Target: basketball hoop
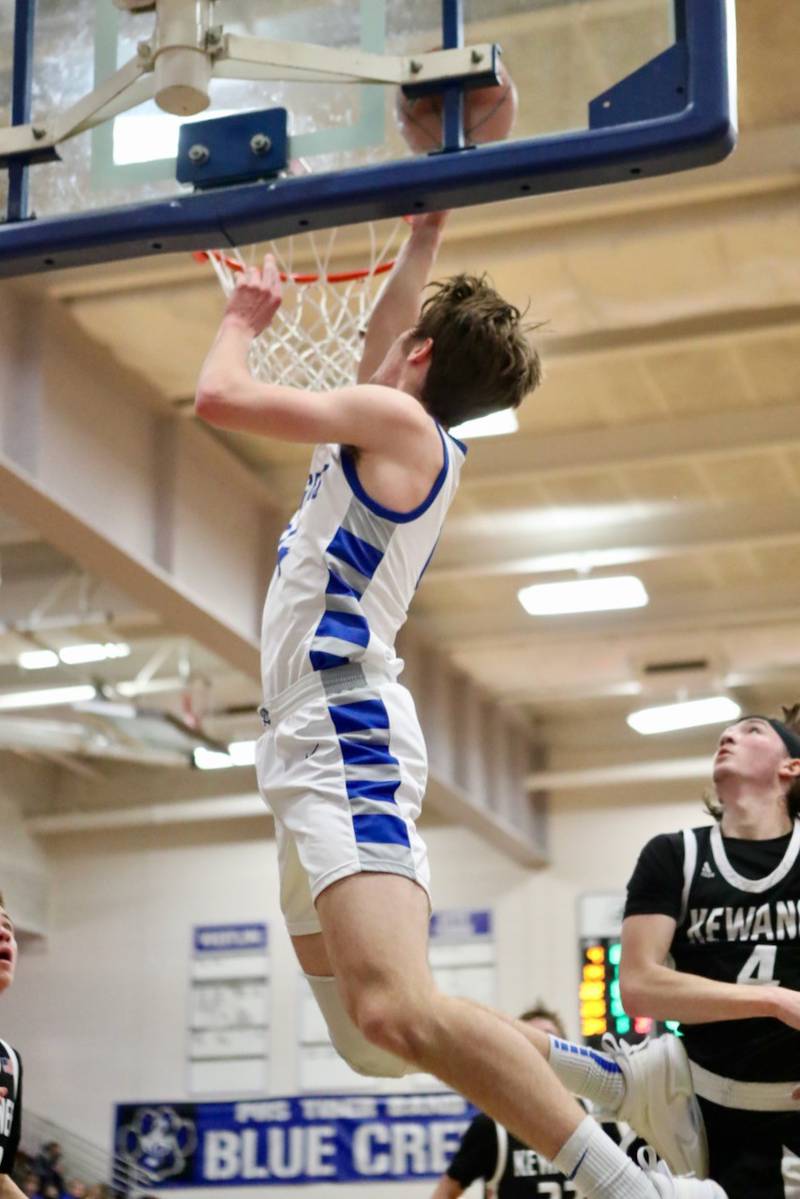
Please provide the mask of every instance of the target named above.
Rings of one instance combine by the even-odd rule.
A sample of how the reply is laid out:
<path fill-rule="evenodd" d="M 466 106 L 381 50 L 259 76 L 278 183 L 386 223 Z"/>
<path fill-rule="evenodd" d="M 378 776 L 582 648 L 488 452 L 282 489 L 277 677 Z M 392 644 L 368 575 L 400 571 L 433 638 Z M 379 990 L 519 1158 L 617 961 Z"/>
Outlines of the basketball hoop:
<path fill-rule="evenodd" d="M 374 221 L 360 227 L 368 232 L 368 264 L 353 270 L 331 269 L 338 230 L 311 231 L 257 248 L 260 253 L 267 250 L 275 256 L 283 284 L 283 302 L 270 327 L 254 340 L 251 355 L 251 368 L 256 378 L 312 390 L 326 390 L 354 383 L 362 354 L 364 333 L 383 277 L 392 269 L 407 226 L 399 219 L 383 237 Z M 226 297 L 233 291 L 238 274 L 256 263 L 256 246 L 242 252 L 238 250 L 195 252 L 194 257 L 199 262 L 211 261 Z M 300 263 L 307 269 L 294 269 Z"/>

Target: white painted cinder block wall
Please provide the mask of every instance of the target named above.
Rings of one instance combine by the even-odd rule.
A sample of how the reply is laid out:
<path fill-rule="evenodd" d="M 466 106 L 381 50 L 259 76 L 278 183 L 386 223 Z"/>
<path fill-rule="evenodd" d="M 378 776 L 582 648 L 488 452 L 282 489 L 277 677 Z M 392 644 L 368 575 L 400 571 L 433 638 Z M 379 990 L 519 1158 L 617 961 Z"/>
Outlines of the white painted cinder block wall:
<path fill-rule="evenodd" d="M 51 886 L 50 934 L 46 942 L 25 946 L 14 989 L 0 1003 L 0 1028 L 22 1051 L 26 1068 L 26 1107 L 110 1150 L 112 1107 L 116 1101 L 186 1098 L 184 1056 L 187 979 L 191 929 L 194 924 L 268 920 L 274 981 L 272 1091 L 277 1095 L 297 1092 L 295 1017 L 297 972 L 278 908 L 275 852 L 266 820 L 52 837 L 42 844 Z M 640 847 L 653 833 L 705 822 L 692 788 L 672 785 L 648 792 L 646 805 L 635 791 L 564 794 L 553 804 L 550 824 L 551 866 L 535 873 L 524 869 L 483 844 L 467 830 L 436 827 L 428 829 L 436 907 L 492 907 L 496 917 L 498 1005 L 513 1013 L 539 997 L 562 1011 L 572 1034 L 577 1032 L 576 898 L 584 891 L 623 889 Z M 370 1199 L 415 1199 L 431 1193 L 429 1184 L 370 1185 Z M 342 1189 L 322 1184 L 313 1190 L 320 1199 L 342 1195 Z M 269 1188 L 274 1199 L 290 1199 L 296 1188 Z M 244 1199 L 246 1191 L 229 1192 Z"/>

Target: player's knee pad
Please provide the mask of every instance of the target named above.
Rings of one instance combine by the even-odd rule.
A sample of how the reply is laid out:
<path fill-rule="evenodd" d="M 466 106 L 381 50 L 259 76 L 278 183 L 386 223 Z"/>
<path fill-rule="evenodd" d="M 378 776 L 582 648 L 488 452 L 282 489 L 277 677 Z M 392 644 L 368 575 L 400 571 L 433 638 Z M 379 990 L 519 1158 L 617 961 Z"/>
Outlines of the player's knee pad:
<path fill-rule="evenodd" d="M 374 1045 L 367 1040 L 347 1013 L 334 978 L 328 977 L 311 976 L 306 974 L 306 978 L 312 990 L 319 1008 L 324 1018 L 334 1047 L 340 1056 L 357 1073 L 372 1077 L 399 1077 L 412 1072 L 414 1068 L 396 1056 Z"/>

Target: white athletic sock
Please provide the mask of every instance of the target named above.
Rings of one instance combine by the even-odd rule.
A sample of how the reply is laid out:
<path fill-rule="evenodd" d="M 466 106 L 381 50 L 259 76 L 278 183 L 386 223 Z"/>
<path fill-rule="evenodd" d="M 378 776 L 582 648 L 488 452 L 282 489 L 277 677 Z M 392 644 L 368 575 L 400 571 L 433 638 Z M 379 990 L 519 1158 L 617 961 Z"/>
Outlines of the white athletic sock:
<path fill-rule="evenodd" d="M 573 1182 L 578 1194 L 586 1199 L 655 1199 L 657 1192 L 646 1176 L 603 1131 L 600 1125 L 588 1115 L 567 1141 L 556 1156 L 553 1164 L 569 1180 Z"/>
<path fill-rule="evenodd" d="M 612 1114 L 619 1108 L 625 1093 L 625 1083 L 623 1073 L 611 1057 L 598 1051 L 568 1042 L 551 1034 L 549 1038 L 550 1044 L 549 1063 L 554 1072 L 569 1092 L 583 1097 L 603 1111 Z"/>

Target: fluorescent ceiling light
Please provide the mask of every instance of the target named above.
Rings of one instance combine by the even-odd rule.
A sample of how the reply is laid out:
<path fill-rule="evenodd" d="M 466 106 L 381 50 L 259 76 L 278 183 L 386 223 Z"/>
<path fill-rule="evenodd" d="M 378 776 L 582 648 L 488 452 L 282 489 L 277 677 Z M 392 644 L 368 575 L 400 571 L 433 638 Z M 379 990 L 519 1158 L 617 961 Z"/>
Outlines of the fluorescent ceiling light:
<path fill-rule="evenodd" d="M 59 665 L 59 656 L 52 650 L 45 649 L 43 650 L 35 650 L 22 652 L 17 659 L 17 663 L 22 669 L 31 670 L 44 669 Z"/>
<path fill-rule="evenodd" d="M 193 759 L 195 767 L 202 770 L 213 770 L 231 768 L 234 764 L 233 760 L 229 754 L 225 752 L 211 750 L 202 746 L 194 749 L 193 754 Z"/>
<path fill-rule="evenodd" d="M 78 703 L 96 698 L 96 690 L 94 685 L 81 685 L 15 692 L 0 693 L 0 710 L 12 710 L 16 709 Z"/>
<path fill-rule="evenodd" d="M 727 696 L 716 696 L 703 699 L 657 706 L 639 710 L 628 715 L 627 720 L 628 725 L 640 734 L 646 735 L 733 721 L 741 715 L 741 707 Z"/>
<path fill-rule="evenodd" d="M 84 643 L 60 648 L 58 655 L 62 662 L 71 665 L 90 663 L 109 659 L 122 658 L 130 655 L 130 646 L 124 643 L 105 642 L 107 643 Z"/>
<path fill-rule="evenodd" d="M 510 408 L 493 413 L 486 416 L 466 421 L 450 430 L 453 435 L 459 438 L 472 439 L 479 437 L 506 434 L 516 432 L 519 426 L 515 410 Z"/>
<path fill-rule="evenodd" d="M 249 766 L 255 764 L 255 754 L 256 740 L 244 740 L 242 741 L 233 742 L 228 745 L 228 752 L 234 765 L 241 766 Z"/>
<path fill-rule="evenodd" d="M 199 769 L 208 770 L 224 769 L 236 766 L 250 766 L 255 764 L 255 740 L 247 740 L 229 743 L 227 752 L 211 750 L 205 747 L 198 747 L 193 752 L 194 765 Z"/>
<path fill-rule="evenodd" d="M 130 646 L 124 643 L 105 642 L 107 643 L 83 643 L 65 647 L 57 652 L 48 649 L 42 650 L 26 651 L 20 654 L 17 660 L 19 666 L 24 669 L 32 670 L 56 667 L 61 663 L 76 665 L 130 656 Z"/>
<path fill-rule="evenodd" d="M 615 577 L 582 579 L 564 582 L 544 584 L 535 584 L 519 590 L 518 597 L 524 609 L 532 615 L 552 615 L 642 607 L 650 601 L 642 581 L 634 576 L 617 576 Z"/>

